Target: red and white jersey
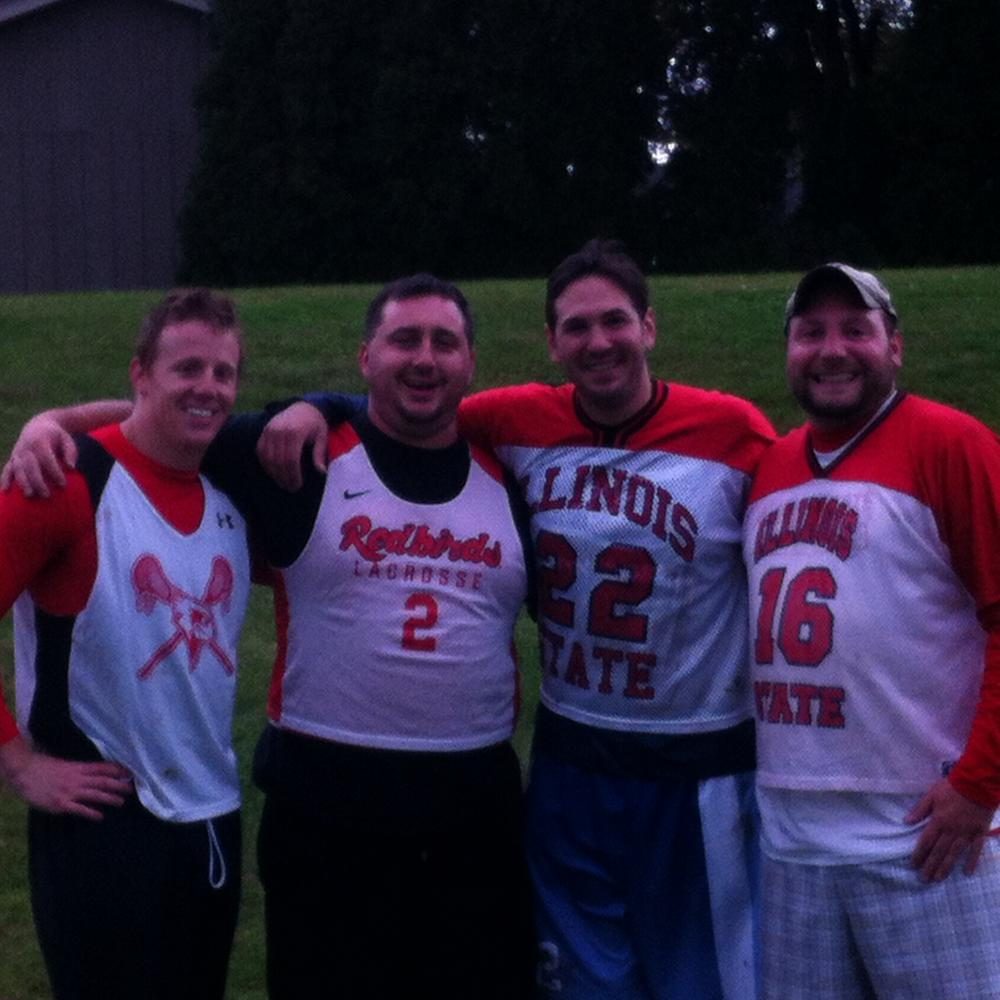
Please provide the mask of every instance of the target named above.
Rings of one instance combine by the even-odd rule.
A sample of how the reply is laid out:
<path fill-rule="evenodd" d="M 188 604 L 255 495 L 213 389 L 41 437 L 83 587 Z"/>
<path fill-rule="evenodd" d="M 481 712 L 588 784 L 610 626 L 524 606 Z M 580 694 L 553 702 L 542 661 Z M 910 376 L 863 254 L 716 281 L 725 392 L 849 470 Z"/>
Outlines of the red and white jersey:
<path fill-rule="evenodd" d="M 968 415 L 917 397 L 901 396 L 823 471 L 815 462 L 808 427 L 790 433 L 765 456 L 754 484 L 746 520 L 744 553 L 750 576 L 752 660 L 758 732 L 758 781 L 773 788 L 913 794 L 917 798 L 945 773 L 962 793 L 986 805 L 1000 802 L 997 649 L 986 658 L 987 633 L 1000 627 L 1000 443 L 994 434 Z M 984 661 L 991 684 L 984 687 Z"/>
<path fill-rule="evenodd" d="M 248 596 L 250 572 L 245 526 L 230 500 L 203 479 L 185 478 L 165 487 L 166 493 L 177 487 L 203 510 L 193 530 L 181 530 L 158 509 L 127 468 L 91 442 L 81 453 L 82 478 L 74 473 L 70 488 L 54 501 L 72 510 L 84 530 L 53 553 L 54 561 L 28 581 L 36 600 L 25 594 L 19 599 L 15 621 L 18 704 L 21 727 L 47 751 L 70 755 L 81 736 L 105 759 L 120 763 L 132 773 L 139 799 L 153 814 L 168 821 L 189 822 L 221 815 L 239 807 L 239 782 L 231 735 L 238 640 Z M 104 437 L 132 461 L 142 461 L 114 427 Z M 23 531 L 33 523 L 32 501 L 20 500 L 11 512 L 24 517 Z M 145 459 L 146 481 L 172 475 Z M 61 601 L 71 601 L 67 616 L 54 606 Z M 50 515 L 38 507 L 39 531 Z M 97 496 L 96 509 L 81 509 Z M 85 468 L 94 456 L 99 469 Z M 63 577 L 51 586 L 45 577 Z"/>
<path fill-rule="evenodd" d="M 576 405 L 573 386 L 526 385 L 486 391 L 463 402 L 459 426 L 473 440 L 485 440 L 519 481 L 531 511 L 531 526 L 537 559 L 544 704 L 567 719 L 601 729 L 677 734 L 722 730 L 748 719 L 751 711 L 746 665 L 746 592 L 739 534 L 751 475 L 773 435 L 769 423 L 750 403 L 719 393 L 655 381 L 651 403 L 620 428 L 594 426 Z"/>
<path fill-rule="evenodd" d="M 300 555 L 287 568 L 275 570 L 280 647 L 269 704 L 269 716 L 278 726 L 331 741 L 396 750 L 453 751 L 480 748 L 509 738 L 515 724 L 518 673 L 513 650 L 513 628 L 527 589 L 523 549 L 497 462 L 474 450 L 468 478 L 462 491 L 451 501 L 438 504 L 412 503 L 393 494 L 378 477 L 355 430 L 345 423 L 331 432 L 331 458 L 322 500 L 311 536 Z"/>

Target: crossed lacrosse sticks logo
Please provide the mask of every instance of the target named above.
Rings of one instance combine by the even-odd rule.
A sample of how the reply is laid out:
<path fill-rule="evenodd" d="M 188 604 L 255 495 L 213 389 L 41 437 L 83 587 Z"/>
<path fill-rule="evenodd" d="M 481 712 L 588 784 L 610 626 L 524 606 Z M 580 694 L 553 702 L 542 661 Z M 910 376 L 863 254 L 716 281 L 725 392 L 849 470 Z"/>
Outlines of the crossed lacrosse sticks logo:
<path fill-rule="evenodd" d="M 136 607 L 142 613 L 151 615 L 157 603 L 166 604 L 170 609 L 175 631 L 152 655 L 137 673 L 139 678 L 148 679 L 160 663 L 165 659 L 183 642 L 187 646 L 190 672 L 197 668 L 203 649 L 207 647 L 220 662 L 227 675 L 235 673 L 235 666 L 217 640 L 217 626 L 213 608 L 219 604 L 223 612 L 228 612 L 234 584 L 234 573 L 228 561 L 219 555 L 213 559 L 210 577 L 202 597 L 198 598 L 187 593 L 171 582 L 158 559 L 149 553 L 140 557 L 133 566 L 132 579 L 136 594 Z"/>

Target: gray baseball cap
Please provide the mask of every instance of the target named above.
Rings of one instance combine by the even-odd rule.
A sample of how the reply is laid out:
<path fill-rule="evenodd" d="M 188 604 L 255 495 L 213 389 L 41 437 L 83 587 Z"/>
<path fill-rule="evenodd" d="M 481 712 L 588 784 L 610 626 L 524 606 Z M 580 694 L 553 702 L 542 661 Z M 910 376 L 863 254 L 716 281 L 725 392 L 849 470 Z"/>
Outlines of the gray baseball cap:
<path fill-rule="evenodd" d="M 822 285 L 833 280 L 842 284 L 847 283 L 855 290 L 867 308 L 883 310 L 890 315 L 894 323 L 898 323 L 898 315 L 888 290 L 873 273 L 857 269 L 844 263 L 830 262 L 819 266 L 811 270 L 802 277 L 786 304 L 785 317 L 786 328 L 792 317 L 802 311 L 803 304 L 809 301 L 814 292 Z"/>

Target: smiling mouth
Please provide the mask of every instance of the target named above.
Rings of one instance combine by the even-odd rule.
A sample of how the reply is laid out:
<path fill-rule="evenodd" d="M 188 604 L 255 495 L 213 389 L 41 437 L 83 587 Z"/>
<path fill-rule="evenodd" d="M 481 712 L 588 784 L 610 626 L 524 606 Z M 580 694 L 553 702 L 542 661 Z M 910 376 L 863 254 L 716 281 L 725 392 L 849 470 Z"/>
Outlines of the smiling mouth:
<path fill-rule="evenodd" d="M 585 371 L 599 373 L 615 370 L 619 367 L 619 360 L 615 357 L 600 358 L 602 359 L 591 360 L 584 363 L 583 367 Z"/>

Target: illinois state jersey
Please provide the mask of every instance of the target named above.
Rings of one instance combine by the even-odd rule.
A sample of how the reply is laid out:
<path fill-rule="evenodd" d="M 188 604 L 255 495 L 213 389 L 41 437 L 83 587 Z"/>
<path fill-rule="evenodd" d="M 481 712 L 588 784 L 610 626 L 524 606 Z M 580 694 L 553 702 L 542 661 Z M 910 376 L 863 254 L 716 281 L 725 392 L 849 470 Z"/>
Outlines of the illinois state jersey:
<path fill-rule="evenodd" d="M 311 534 L 295 561 L 276 571 L 281 645 L 269 707 L 270 718 L 281 727 L 335 742 L 397 750 L 453 751 L 483 747 L 510 738 L 515 720 L 517 673 L 513 650 L 513 627 L 527 590 L 523 548 L 496 462 L 474 452 L 465 487 L 448 503 L 416 503 L 397 496 L 378 477 L 355 429 L 345 423 L 331 432 L 331 463 Z"/>
<path fill-rule="evenodd" d="M 15 615 L 18 701 L 23 726 L 44 749 L 76 756 L 73 732 L 86 738 L 106 760 L 118 762 L 132 773 L 139 799 L 150 812 L 165 820 L 187 822 L 219 816 L 238 807 L 240 799 L 237 765 L 231 739 L 238 641 L 249 591 L 249 560 L 244 522 L 226 496 L 202 480 L 204 512 L 198 529 L 184 534 L 164 518 L 124 467 L 91 441 L 81 447 L 81 467 L 95 498 L 96 574 L 84 607 L 72 617 L 46 613 L 23 595 Z"/>
<path fill-rule="evenodd" d="M 746 593 L 739 535 L 751 473 L 773 436 L 768 422 L 750 403 L 719 393 L 655 381 L 651 403 L 619 428 L 598 428 L 577 408 L 573 386 L 528 385 L 487 391 L 467 399 L 460 412 L 463 434 L 487 441 L 518 480 L 528 504 L 537 559 L 543 704 L 574 722 L 604 729 L 676 734 L 721 730 L 746 720 L 751 715 L 746 666 Z"/>
<path fill-rule="evenodd" d="M 1000 598 L 998 506 L 1000 502 L 1000 448 L 994 435 L 971 417 L 914 396 L 901 396 L 823 471 L 816 463 L 805 427 L 781 440 L 763 459 L 748 508 L 744 547 L 750 581 L 753 676 L 758 732 L 758 779 L 762 785 L 778 788 L 922 794 L 963 757 L 980 705 L 987 635 L 982 624 L 996 627 Z"/>

